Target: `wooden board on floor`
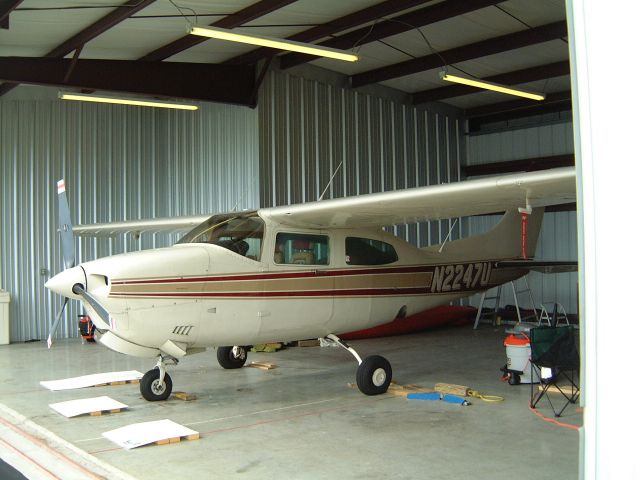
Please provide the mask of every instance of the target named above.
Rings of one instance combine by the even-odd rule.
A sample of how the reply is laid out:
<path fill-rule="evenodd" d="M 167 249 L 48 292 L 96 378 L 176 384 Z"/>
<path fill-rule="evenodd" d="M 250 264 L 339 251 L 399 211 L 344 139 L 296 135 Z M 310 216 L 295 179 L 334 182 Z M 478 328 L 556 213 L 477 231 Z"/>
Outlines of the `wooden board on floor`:
<path fill-rule="evenodd" d="M 123 403 L 106 396 L 97 397 L 73 400 L 48 405 L 55 411 L 68 418 L 74 417 L 82 415 L 99 416 L 105 413 L 118 413 L 129 407 Z"/>
<path fill-rule="evenodd" d="M 195 433 L 190 435 L 174 437 L 160 440 L 153 442 L 158 445 L 165 445 L 169 444 L 178 443 L 182 440 L 192 441 L 193 440 L 197 440 L 201 437 L 199 437 L 199 433 Z"/>
<path fill-rule="evenodd" d="M 266 362 L 251 362 L 247 367 L 257 368 L 263 370 L 268 370 L 273 369 L 277 367 L 277 365 L 272 363 Z"/>
<path fill-rule="evenodd" d="M 572 388 L 569 384 L 569 386 L 560 386 L 560 388 L 554 385 L 551 385 L 547 391 L 551 393 L 559 394 L 563 393 L 568 396 L 572 396 L 571 395 L 576 393 L 576 390 L 579 394 L 579 389 L 574 389 L 572 393 Z M 538 389 L 540 392 L 543 388 L 543 386 L 539 385 Z"/>
<path fill-rule="evenodd" d="M 189 440 L 195 440 L 199 439 L 199 432 L 176 423 L 168 419 L 133 424 L 103 433 L 102 436 L 125 449 L 131 449 L 146 445 L 156 444 L 157 445 L 163 445 L 180 442 L 182 439 Z"/>

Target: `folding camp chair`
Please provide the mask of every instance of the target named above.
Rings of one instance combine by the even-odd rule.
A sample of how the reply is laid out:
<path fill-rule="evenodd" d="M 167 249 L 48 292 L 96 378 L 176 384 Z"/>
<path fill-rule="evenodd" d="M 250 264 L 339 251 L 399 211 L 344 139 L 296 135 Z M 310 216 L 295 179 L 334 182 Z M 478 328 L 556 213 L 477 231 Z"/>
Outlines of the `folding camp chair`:
<path fill-rule="evenodd" d="M 533 379 L 534 367 L 540 368 L 540 389 L 534 392 L 534 385 L 531 383 L 531 393 L 530 406 L 534 409 L 542 397 L 546 397 L 556 417 L 560 417 L 570 403 L 575 403 L 579 395 L 579 388 L 576 383 L 580 362 L 576 341 L 575 330 L 573 326 L 551 327 L 542 326 L 530 329 L 529 335 L 531 350 L 531 374 Z M 564 397 L 562 408 L 557 410 L 549 395 L 550 389 L 559 391 Z M 560 382 L 564 383 L 568 382 L 567 386 L 561 387 Z"/>

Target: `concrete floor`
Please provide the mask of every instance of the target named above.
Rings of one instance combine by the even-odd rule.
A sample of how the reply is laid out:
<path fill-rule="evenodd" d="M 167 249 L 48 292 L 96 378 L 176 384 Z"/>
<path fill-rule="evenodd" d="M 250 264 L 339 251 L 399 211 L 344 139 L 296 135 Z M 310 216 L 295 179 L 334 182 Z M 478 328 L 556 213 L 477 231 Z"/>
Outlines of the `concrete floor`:
<path fill-rule="evenodd" d="M 503 403 L 486 403 L 476 399 L 467 407 L 432 401 L 412 401 L 387 394 L 369 398 L 347 384 L 355 381 L 356 362 L 346 351 L 338 348 L 290 348 L 273 354 L 251 353 L 248 361 L 270 361 L 279 367 L 268 371 L 251 368 L 224 370 L 218 366 L 213 350 L 186 358 L 170 370 L 175 390 L 197 394 L 196 401 L 188 402 L 172 398 L 165 402 L 149 403 L 142 399 L 137 384 L 52 392 L 41 387 L 38 381 L 120 370 L 148 371 L 155 361 L 122 356 L 96 344 L 83 344 L 78 340 L 58 341 L 49 352 L 43 342 L 0 346 L 0 439 L 0 457 L 20 468 L 28 478 L 136 478 L 140 479 L 211 478 L 252 478 L 349 479 L 354 478 L 433 479 L 569 479 L 578 477 L 578 431 L 544 421 L 528 409 L 529 385 L 512 386 L 500 381 L 500 367 L 505 363 L 504 332 L 485 326 L 474 332 L 470 327 L 447 328 L 413 335 L 351 342 L 361 355 L 382 354 L 392 363 L 395 382 L 433 387 L 436 382 L 461 384 L 484 393 L 506 397 Z M 103 432 L 129 424 L 167 418 L 200 432 L 201 439 L 162 446 L 154 445 L 126 451 L 100 436 Z M 49 408 L 49 403 L 106 395 L 130 405 L 129 411 L 96 417 L 64 418 Z M 566 424 L 581 425 L 582 415 L 571 405 L 560 420 Z M 38 464 L 65 468 L 47 474 Z M 550 418 L 553 412 L 543 404 L 537 411 Z"/>

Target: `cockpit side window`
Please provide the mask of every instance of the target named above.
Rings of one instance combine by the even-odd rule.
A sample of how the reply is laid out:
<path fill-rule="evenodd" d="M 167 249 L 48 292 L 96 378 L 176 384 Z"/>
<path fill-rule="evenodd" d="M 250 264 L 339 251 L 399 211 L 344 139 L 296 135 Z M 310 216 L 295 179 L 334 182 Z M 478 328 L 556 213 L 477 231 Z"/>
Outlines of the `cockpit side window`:
<path fill-rule="evenodd" d="M 328 237 L 324 235 L 289 233 L 277 233 L 273 260 L 277 264 L 321 265 L 329 265 L 329 246 Z"/>
<path fill-rule="evenodd" d="M 264 222 L 257 214 L 251 214 L 231 214 L 215 215 L 185 235 L 178 243 L 208 243 L 217 245 L 256 261 L 260 258 L 264 234 Z"/>
<path fill-rule="evenodd" d="M 392 263 L 398 260 L 398 256 L 394 247 L 388 243 L 377 240 L 357 237 L 347 237 L 345 241 L 346 263 L 349 265 L 380 265 Z"/>

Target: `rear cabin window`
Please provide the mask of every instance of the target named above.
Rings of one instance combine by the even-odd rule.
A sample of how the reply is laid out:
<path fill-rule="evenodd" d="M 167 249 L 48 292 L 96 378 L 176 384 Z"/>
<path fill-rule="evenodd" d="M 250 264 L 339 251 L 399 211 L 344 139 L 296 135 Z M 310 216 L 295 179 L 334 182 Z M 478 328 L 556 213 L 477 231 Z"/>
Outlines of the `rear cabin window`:
<path fill-rule="evenodd" d="M 329 250 L 328 237 L 323 235 L 318 235 L 291 233 L 278 233 L 276 237 L 276 244 L 273 258 L 276 264 L 322 265 L 327 265 L 329 262 Z"/>
<path fill-rule="evenodd" d="M 387 243 L 377 240 L 355 237 L 347 237 L 345 242 L 346 262 L 349 265 L 381 265 L 393 263 L 398 260 L 398 256 L 393 246 Z"/>

